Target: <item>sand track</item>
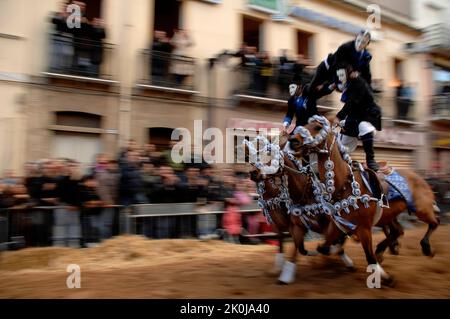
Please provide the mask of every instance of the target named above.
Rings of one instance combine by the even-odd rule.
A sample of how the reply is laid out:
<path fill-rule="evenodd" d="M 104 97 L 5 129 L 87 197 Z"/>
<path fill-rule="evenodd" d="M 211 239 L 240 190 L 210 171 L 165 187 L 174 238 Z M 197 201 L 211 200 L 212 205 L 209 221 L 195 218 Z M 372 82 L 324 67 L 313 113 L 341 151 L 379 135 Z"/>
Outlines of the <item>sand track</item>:
<path fill-rule="evenodd" d="M 346 252 L 354 261 L 358 271 L 352 273 L 348 272 L 338 258 L 321 256 L 309 257 L 299 256 L 296 282 L 288 286 L 276 285 L 276 278 L 268 273 L 273 264 L 276 247 L 266 245 L 248 246 L 228 244 L 220 241 L 171 240 L 155 241 L 136 236 L 125 236 L 108 240 L 98 247 L 88 249 L 36 248 L 13 252 L 5 252 L 0 255 L 0 298 L 450 298 L 450 225 L 443 225 L 433 234 L 431 242 L 436 251 L 436 257 L 430 258 L 422 255 L 419 242 L 427 228 L 423 227 L 405 231 L 399 256 L 392 256 L 387 251 L 383 265 L 386 271 L 395 276 L 397 283 L 396 288 L 370 289 L 366 288 L 366 263 L 363 251 L 359 244 L 350 240 L 346 245 Z M 81 268 L 81 289 L 67 289 L 66 284 L 67 264 L 78 264 Z M 313 250 L 318 243 L 309 242 L 306 247 Z M 374 242 L 379 242 L 382 237 L 377 233 Z"/>

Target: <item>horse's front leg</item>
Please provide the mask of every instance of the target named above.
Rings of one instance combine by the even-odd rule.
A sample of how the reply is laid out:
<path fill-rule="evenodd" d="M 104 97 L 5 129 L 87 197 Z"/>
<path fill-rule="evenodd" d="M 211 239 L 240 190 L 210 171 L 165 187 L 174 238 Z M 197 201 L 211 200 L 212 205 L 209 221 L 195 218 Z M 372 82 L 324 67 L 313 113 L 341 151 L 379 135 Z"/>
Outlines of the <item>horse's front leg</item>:
<path fill-rule="evenodd" d="M 303 245 L 305 233 L 304 229 L 298 225 L 292 224 L 290 227 L 290 233 L 293 239 L 294 243 L 294 248 L 291 253 L 289 260 L 284 262 L 282 271 L 278 281 L 279 284 L 289 284 L 295 282 L 296 266 L 296 261 L 299 247 Z"/>
<path fill-rule="evenodd" d="M 285 261 L 284 250 L 284 239 L 283 232 L 278 230 L 277 232 L 278 234 L 277 236 L 279 248 L 278 249 L 278 253 L 276 253 L 274 266 L 270 272 L 271 275 L 279 275 L 281 272 Z"/>
<path fill-rule="evenodd" d="M 381 282 L 391 287 L 394 286 L 395 282 L 394 278 L 390 275 L 384 271 L 384 270 L 378 262 L 375 254 L 373 250 L 372 241 L 372 234 L 371 225 L 364 226 L 360 224 L 357 229 L 357 233 L 366 256 L 367 263 L 373 267 L 375 267 L 375 269 L 379 274 L 381 278 Z"/>

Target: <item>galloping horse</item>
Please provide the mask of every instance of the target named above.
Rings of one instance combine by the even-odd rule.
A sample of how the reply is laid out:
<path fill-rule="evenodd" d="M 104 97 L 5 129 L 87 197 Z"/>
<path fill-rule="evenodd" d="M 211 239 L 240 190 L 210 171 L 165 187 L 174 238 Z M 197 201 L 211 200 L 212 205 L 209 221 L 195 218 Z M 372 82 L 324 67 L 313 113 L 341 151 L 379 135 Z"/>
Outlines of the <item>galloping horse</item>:
<path fill-rule="evenodd" d="M 311 255 L 315 253 L 306 251 L 304 247 L 304 238 L 309 229 L 318 233 L 323 233 L 327 228 L 330 221 L 329 217 L 324 214 L 317 214 L 317 206 L 313 202 L 314 196 L 307 168 L 301 168 L 299 164 L 294 163 L 295 159 L 280 150 L 278 146 L 271 144 L 266 140 L 266 148 L 268 145 L 275 154 L 276 159 L 274 164 L 270 167 L 253 162 L 255 168 L 250 174 L 253 181 L 257 183 L 260 198 L 259 202 L 267 219 L 274 224 L 279 234 L 280 251 L 277 255 L 276 270 L 281 272 L 278 283 L 285 284 L 294 282 L 295 276 L 297 252 L 303 255 Z M 353 270 L 353 262 L 345 253 L 342 247 L 346 237 L 340 237 L 333 242 L 334 253 L 338 254 L 348 269 Z M 284 261 L 282 238 L 281 232 L 288 230 L 291 235 L 295 246 L 288 261 Z M 250 143 L 244 142 L 246 158 L 250 152 L 257 153 Z M 303 207 L 311 207 L 309 214 L 295 214 Z"/>
<path fill-rule="evenodd" d="M 289 141 L 289 147 L 299 158 L 305 158 L 313 154 L 317 154 L 317 164 L 318 176 L 321 186 L 318 190 L 317 194 L 321 203 L 321 209 L 326 209 L 341 223 L 330 223 L 325 238 L 325 243 L 317 247 L 320 252 L 327 254 L 331 245 L 342 236 L 342 232 L 349 234 L 353 233 L 357 234 L 363 248 L 369 265 L 374 265 L 380 274 L 383 283 L 390 285 L 394 282 L 393 277 L 386 273 L 378 262 L 372 246 L 372 226 L 379 222 L 382 203 L 381 198 L 374 198 L 362 178 L 361 171 L 352 171 L 350 155 L 341 152 L 342 148 L 338 147 L 339 143 L 326 118 L 321 116 L 314 116 L 305 127 L 299 127 L 294 131 L 294 135 Z"/>
<path fill-rule="evenodd" d="M 415 209 L 415 213 L 418 219 L 429 225 L 428 229 L 424 237 L 420 242 L 423 254 L 427 256 L 433 256 L 434 253 L 430 246 L 429 239 L 434 230 L 439 226 L 439 219 L 437 215 L 439 210 L 435 204 L 435 197 L 429 185 L 419 176 L 411 170 L 405 169 L 398 169 L 396 172 L 406 180 L 412 195 L 412 199 Z M 389 206 L 384 208 L 381 217 L 375 225 L 384 228 L 387 238 L 377 245 L 376 252 L 377 258 L 381 261 L 385 250 L 389 246 L 394 254 L 398 253 L 395 248 L 398 237 L 403 234 L 403 230 L 396 217 L 409 207 L 405 199 L 399 198 L 389 202 Z M 314 121 L 304 127 L 313 134 L 323 129 L 323 123 Z M 291 142 L 291 146 L 296 144 L 298 149 L 302 139 L 297 135 Z M 382 177 L 383 188 L 387 190 L 389 186 Z M 335 157 L 339 152 L 331 150 Z M 332 139 L 333 131 L 327 140 Z M 324 158 L 326 154 L 322 154 L 321 157 Z M 389 227 L 390 232 L 385 231 Z M 338 175 L 337 178 L 343 178 Z"/>

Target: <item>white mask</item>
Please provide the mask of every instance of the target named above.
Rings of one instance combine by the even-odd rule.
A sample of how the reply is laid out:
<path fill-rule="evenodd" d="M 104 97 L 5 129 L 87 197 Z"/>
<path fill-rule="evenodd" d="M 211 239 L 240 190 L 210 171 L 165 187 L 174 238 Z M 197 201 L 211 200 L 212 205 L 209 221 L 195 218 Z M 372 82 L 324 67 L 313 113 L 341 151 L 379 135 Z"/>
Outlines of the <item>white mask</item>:
<path fill-rule="evenodd" d="M 357 52 L 360 52 L 364 50 L 367 46 L 370 40 L 369 41 L 369 36 L 364 34 L 359 34 L 356 39 L 355 42 L 355 48 Z"/>
<path fill-rule="evenodd" d="M 337 72 L 336 71 L 339 80 L 344 86 L 347 81 L 347 77 L 346 70 L 344 69 L 338 69 Z"/>
<path fill-rule="evenodd" d="M 290 96 L 292 96 L 296 93 L 298 86 L 296 84 L 293 84 L 289 85 L 289 92 Z"/>

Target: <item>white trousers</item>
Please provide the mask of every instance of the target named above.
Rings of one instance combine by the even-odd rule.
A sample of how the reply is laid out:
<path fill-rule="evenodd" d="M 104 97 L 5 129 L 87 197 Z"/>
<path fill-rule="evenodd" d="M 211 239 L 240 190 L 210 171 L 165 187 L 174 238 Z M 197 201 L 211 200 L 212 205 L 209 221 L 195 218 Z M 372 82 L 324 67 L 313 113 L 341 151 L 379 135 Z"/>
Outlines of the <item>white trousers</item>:
<path fill-rule="evenodd" d="M 344 135 L 346 134 L 340 134 L 339 138 L 340 138 L 341 142 L 348 148 L 349 152 L 350 153 L 351 153 L 357 148 L 358 138 L 350 136 Z M 362 121 L 358 126 L 359 133 L 359 137 L 363 136 L 365 135 L 376 131 L 375 127 L 369 122 L 365 121 Z"/>

